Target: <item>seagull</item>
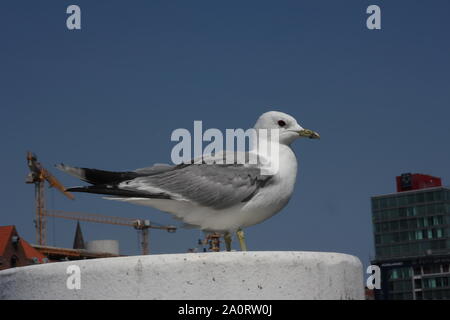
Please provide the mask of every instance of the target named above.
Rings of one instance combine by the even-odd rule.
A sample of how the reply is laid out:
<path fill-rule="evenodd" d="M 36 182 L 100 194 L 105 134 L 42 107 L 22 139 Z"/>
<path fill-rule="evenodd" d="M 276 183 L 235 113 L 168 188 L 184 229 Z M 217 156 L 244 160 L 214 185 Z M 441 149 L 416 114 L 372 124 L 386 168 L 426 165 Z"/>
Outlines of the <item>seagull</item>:
<path fill-rule="evenodd" d="M 300 126 L 294 117 L 282 112 L 270 111 L 261 115 L 254 126 L 255 132 L 276 129 L 279 137 L 269 141 L 269 145 L 275 144 L 277 153 L 268 155 L 254 148 L 246 152 L 226 150 L 214 155 L 204 155 L 202 160 L 194 159 L 189 162 L 176 165 L 156 164 L 150 167 L 129 171 L 117 172 L 94 169 L 73 167 L 60 163 L 57 168 L 90 184 L 89 186 L 73 187 L 66 190 L 72 192 L 81 192 L 108 195 L 107 199 L 122 201 L 152 207 L 171 214 L 189 227 L 197 228 L 206 232 L 215 232 L 224 236 L 227 251 L 231 251 L 232 234 L 236 233 L 242 252 L 247 250 L 243 229 L 250 226 L 263 222 L 282 210 L 290 199 L 295 186 L 297 171 L 297 159 L 290 145 L 298 138 L 305 137 L 313 139 L 320 139 L 319 133 Z M 238 163 L 238 152 L 248 160 L 251 153 L 256 153 L 266 160 L 264 165 L 261 160 L 254 163 Z M 271 174 L 262 173 L 263 166 L 278 161 L 278 168 Z M 230 151 L 234 157 L 233 163 L 226 162 L 206 161 L 230 155 Z M 256 135 L 258 143 L 264 142 L 264 135 Z"/>

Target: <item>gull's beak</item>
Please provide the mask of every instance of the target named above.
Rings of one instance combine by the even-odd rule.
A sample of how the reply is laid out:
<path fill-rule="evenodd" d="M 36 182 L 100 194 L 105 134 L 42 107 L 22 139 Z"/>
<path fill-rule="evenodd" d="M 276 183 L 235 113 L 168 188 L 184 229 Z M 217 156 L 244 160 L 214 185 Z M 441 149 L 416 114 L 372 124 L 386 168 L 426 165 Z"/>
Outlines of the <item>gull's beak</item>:
<path fill-rule="evenodd" d="M 303 129 L 295 131 L 302 137 L 306 137 L 312 139 L 320 139 L 320 135 L 316 132 L 308 129 Z"/>

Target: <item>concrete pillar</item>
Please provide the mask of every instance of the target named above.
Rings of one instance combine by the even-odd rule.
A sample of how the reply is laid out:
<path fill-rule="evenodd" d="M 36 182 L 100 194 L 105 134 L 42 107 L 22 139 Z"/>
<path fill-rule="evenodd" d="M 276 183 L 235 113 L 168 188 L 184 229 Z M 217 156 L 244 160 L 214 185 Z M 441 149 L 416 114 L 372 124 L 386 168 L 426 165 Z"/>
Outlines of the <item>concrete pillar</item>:
<path fill-rule="evenodd" d="M 171 254 L 122 257 L 62 262 L 16 268 L 0 271 L 0 299 L 364 299 L 362 264 L 358 258 L 345 254 L 317 252 L 274 251 L 272 252 L 230 252 Z M 81 289 L 68 289 L 67 280 L 70 276 L 66 271 L 70 265 L 79 266 Z"/>

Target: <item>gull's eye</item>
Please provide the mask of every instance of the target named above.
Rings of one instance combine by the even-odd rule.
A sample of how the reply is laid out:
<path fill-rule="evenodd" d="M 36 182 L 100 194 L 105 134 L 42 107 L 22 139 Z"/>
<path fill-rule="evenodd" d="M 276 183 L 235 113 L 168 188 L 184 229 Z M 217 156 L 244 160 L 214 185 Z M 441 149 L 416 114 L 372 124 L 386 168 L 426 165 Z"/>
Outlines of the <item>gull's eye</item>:
<path fill-rule="evenodd" d="M 286 122 L 282 120 L 280 120 L 279 119 L 278 124 L 280 127 L 284 127 L 286 124 Z"/>

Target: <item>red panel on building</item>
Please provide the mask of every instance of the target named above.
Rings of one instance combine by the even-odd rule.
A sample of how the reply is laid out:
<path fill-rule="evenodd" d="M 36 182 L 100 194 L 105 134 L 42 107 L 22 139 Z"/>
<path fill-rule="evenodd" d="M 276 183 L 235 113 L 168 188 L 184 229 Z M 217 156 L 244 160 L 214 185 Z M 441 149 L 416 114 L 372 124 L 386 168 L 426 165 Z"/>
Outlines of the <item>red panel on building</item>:
<path fill-rule="evenodd" d="M 399 192 L 422 189 L 442 186 L 441 178 L 423 174 L 416 174 L 406 173 L 396 177 L 397 192 Z"/>

